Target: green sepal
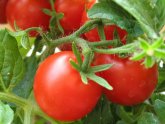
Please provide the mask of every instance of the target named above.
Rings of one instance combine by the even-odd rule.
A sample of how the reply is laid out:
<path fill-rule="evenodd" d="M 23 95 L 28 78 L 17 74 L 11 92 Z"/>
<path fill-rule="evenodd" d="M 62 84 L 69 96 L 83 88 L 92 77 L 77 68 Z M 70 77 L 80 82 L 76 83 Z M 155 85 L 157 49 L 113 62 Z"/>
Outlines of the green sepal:
<path fill-rule="evenodd" d="M 86 76 L 83 72 L 80 72 L 81 79 L 84 84 L 88 84 L 88 80 Z"/>
<path fill-rule="evenodd" d="M 82 63 L 82 58 L 80 53 L 74 41 L 72 44 L 72 50 L 75 55 L 79 65 L 80 65 L 80 68 L 81 66 L 83 62 Z"/>
<path fill-rule="evenodd" d="M 112 86 L 104 79 L 98 76 L 93 73 L 87 73 L 86 75 L 89 79 L 94 81 L 96 83 L 100 85 L 109 90 L 113 90 Z"/>
<path fill-rule="evenodd" d="M 112 67 L 114 65 L 112 64 L 103 64 L 105 65 L 93 66 L 89 69 L 89 72 L 92 73 L 104 71 Z"/>
<path fill-rule="evenodd" d="M 154 53 L 155 56 L 161 58 L 165 58 L 165 50 L 160 49 L 156 49 Z"/>
<path fill-rule="evenodd" d="M 135 61 L 140 60 L 144 58 L 146 54 L 143 50 L 141 53 L 135 53 L 133 57 L 130 58 L 130 60 L 134 60 Z"/>
<path fill-rule="evenodd" d="M 52 11 L 49 9 L 42 9 L 43 12 L 47 15 L 52 16 Z"/>
<path fill-rule="evenodd" d="M 147 41 L 146 41 L 143 39 L 139 39 L 140 41 L 140 45 L 142 49 L 146 51 L 147 50 L 151 47 L 150 46 Z"/>
<path fill-rule="evenodd" d="M 71 59 L 70 61 L 69 61 L 73 68 L 77 69 L 76 70 L 80 72 L 81 70 L 80 66 L 77 64 Z"/>
<path fill-rule="evenodd" d="M 154 65 L 155 61 L 154 61 L 153 57 L 149 56 L 147 57 L 146 57 L 144 62 L 143 62 L 146 68 L 150 68 Z"/>
<path fill-rule="evenodd" d="M 158 48 L 163 44 L 164 40 L 161 38 L 157 39 L 151 46 L 151 48 L 155 49 Z"/>

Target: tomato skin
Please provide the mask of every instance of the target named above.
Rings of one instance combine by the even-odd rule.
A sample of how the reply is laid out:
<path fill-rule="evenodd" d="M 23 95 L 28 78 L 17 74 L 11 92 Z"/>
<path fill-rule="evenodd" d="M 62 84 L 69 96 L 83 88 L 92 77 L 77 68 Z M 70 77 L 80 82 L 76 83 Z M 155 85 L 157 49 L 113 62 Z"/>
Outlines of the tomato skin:
<path fill-rule="evenodd" d="M 88 85 L 83 84 L 81 80 L 79 72 L 77 71 L 71 66 L 69 61 L 70 59 L 75 60 L 75 57 L 72 51 L 64 51 L 55 54 L 47 58 L 39 67 L 36 73 L 36 74 L 34 82 L 34 94 L 37 102 L 43 111 L 49 115 L 51 117 L 57 120 L 64 121 L 73 121 L 82 118 L 94 108 L 101 95 L 102 91 L 102 87 L 91 81 L 90 80 Z"/>
<path fill-rule="evenodd" d="M 98 74 L 102 77 L 108 81 L 109 83 L 113 88 L 113 90 L 111 91 L 104 89 L 104 92 L 109 100 L 115 103 L 123 105 L 130 106 L 138 104 L 149 98 L 152 93 L 154 90 L 158 81 L 158 71 L 156 63 L 152 68 L 147 69 L 142 65 L 140 61 L 132 61 L 128 59 L 130 58 L 119 58 L 118 56 L 112 55 L 98 55 L 95 61 L 95 64 L 105 64 L 110 63 L 114 65 L 109 69 Z"/>
<path fill-rule="evenodd" d="M 0 23 L 6 23 L 6 7 L 8 0 L 0 0 Z"/>
<path fill-rule="evenodd" d="M 10 25 L 14 28 L 14 21 L 16 21 L 17 26 L 24 30 L 25 29 L 32 27 L 41 27 L 44 31 L 48 30 L 49 26 L 49 24 L 50 16 L 47 15 L 42 12 L 43 7 L 44 8 L 51 9 L 51 8 L 50 4 L 48 0 L 10 0 L 8 3 L 6 11 L 7 19 Z M 32 36 L 36 36 L 36 32 L 31 32 L 30 35 Z"/>
<path fill-rule="evenodd" d="M 80 26 L 82 15 L 83 12 L 85 8 L 85 0 L 56 0 L 55 3 L 55 5 L 54 5 L 57 12 L 61 12 L 64 13 L 64 17 L 60 20 L 60 22 L 65 31 L 71 31 L 71 32 L 78 29 Z"/>

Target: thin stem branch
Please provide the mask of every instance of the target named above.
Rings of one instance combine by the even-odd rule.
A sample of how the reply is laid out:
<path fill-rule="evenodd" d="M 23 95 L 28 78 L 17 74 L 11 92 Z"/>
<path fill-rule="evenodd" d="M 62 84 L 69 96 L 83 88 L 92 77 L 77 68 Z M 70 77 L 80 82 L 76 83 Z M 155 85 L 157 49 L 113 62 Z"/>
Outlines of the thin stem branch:
<path fill-rule="evenodd" d="M 2 75 L 0 73 L 0 84 L 2 87 L 2 88 L 6 93 L 7 89 L 4 82 L 2 78 Z"/>
<path fill-rule="evenodd" d="M 99 53 L 108 54 L 122 53 L 129 53 L 134 51 L 136 46 L 135 43 L 131 43 L 133 44 L 130 44 L 123 46 L 111 49 L 105 49 L 93 48 L 94 51 Z"/>
<path fill-rule="evenodd" d="M 31 124 L 32 118 L 31 119 L 32 112 L 32 108 L 28 106 L 24 108 L 24 124 Z"/>
<path fill-rule="evenodd" d="M 50 40 L 52 46 L 56 46 L 61 44 L 71 42 L 78 37 L 83 33 L 85 33 L 83 32 L 87 30 L 86 29 L 93 25 L 98 23 L 99 22 L 101 21 L 98 19 L 97 20 L 93 20 L 89 21 L 83 25 L 83 26 L 72 34 L 68 36 L 64 37 L 54 40 Z"/>
<path fill-rule="evenodd" d="M 103 40 L 99 42 L 90 42 L 88 43 L 90 47 L 91 46 L 95 47 L 100 46 L 117 46 L 118 41 L 116 40 Z"/>
<path fill-rule="evenodd" d="M 13 94 L 0 92 L 0 100 L 2 100 L 16 104 L 18 106 L 22 107 L 26 106 L 29 102 L 26 100 L 20 97 Z"/>

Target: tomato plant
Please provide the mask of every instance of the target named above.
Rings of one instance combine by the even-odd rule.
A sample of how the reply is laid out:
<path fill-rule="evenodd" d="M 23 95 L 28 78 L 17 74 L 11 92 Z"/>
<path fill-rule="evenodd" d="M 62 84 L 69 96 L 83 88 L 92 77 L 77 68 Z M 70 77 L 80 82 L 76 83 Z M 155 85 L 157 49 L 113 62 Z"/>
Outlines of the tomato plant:
<path fill-rule="evenodd" d="M 51 7 L 49 1 L 45 0 L 33 0 L 35 1 L 29 0 L 20 0 L 19 2 L 16 0 L 10 0 L 8 3 L 6 11 L 7 19 L 10 25 L 14 28 L 14 20 L 20 29 L 26 29 L 32 27 L 40 27 L 44 30 L 48 30 L 49 26 L 49 24 L 50 16 L 44 14 L 42 10 L 45 8 L 47 9 L 51 9 Z M 31 32 L 31 36 L 35 36 L 36 34 L 36 32 Z"/>
<path fill-rule="evenodd" d="M 71 59 L 75 60 L 75 57 L 73 53 L 74 52 L 63 52 L 57 53 L 47 58 L 39 67 L 36 74 L 34 82 L 34 92 L 36 100 L 39 105 L 47 114 L 55 119 L 63 121 L 72 121 L 77 120 L 83 117 L 87 114 L 92 111 L 92 110 L 95 106 L 101 95 L 102 89 L 102 87 L 91 81 L 90 81 L 88 85 L 85 85 L 81 80 L 80 74 L 70 65 L 69 60 Z"/>
<path fill-rule="evenodd" d="M 96 0 L 67 0 L 9 0 L 6 14 L 9 24 L 13 27 L 15 21 L 17 25 L 15 25 L 16 30 L 0 29 L 0 124 L 48 124 L 46 123 L 55 124 L 152 124 L 165 124 L 165 104 L 165 48 L 164 35 L 162 31 L 165 24 L 165 0 Z M 0 11 L 0 19 L 3 18 L 4 11 Z M 62 50 L 71 50 L 69 51 L 60 51 L 57 53 L 58 47 Z M 0 3 L 0 9 L 5 7 Z"/>
<path fill-rule="evenodd" d="M 8 0 L 0 0 L 0 16 L 1 14 L 0 19 L 0 23 L 6 23 L 6 7 Z"/>
<path fill-rule="evenodd" d="M 131 105 L 135 105 L 141 103 L 145 100 L 149 98 L 153 92 L 155 88 L 158 81 L 158 70 L 157 65 L 155 65 L 151 68 L 147 69 L 141 63 L 141 61 L 130 61 L 128 57 L 126 58 L 121 58 L 115 55 L 105 55 L 101 54 L 103 55 L 98 55 L 96 59 L 95 64 L 105 64 L 110 63 L 114 65 L 109 69 L 99 74 L 103 77 L 112 85 L 113 89 L 112 91 L 105 90 L 105 93 L 109 100 L 115 103 L 116 103 L 129 106 Z"/>

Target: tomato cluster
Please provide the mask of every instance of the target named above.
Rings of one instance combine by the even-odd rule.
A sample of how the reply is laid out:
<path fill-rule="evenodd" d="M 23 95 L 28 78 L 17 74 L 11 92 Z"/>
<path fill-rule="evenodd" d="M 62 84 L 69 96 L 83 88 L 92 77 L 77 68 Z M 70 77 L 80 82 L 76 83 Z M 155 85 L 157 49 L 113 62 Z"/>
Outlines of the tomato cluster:
<path fill-rule="evenodd" d="M 87 85 L 82 82 L 81 77 L 78 71 L 72 67 L 70 63 L 70 58 L 76 62 L 76 58 L 72 51 L 63 51 L 50 56 L 43 62 L 40 65 L 36 73 L 34 83 L 34 94 L 37 102 L 43 111 L 53 118 L 62 121 L 72 121 L 77 120 L 83 117 L 90 112 L 91 112 L 97 103 L 103 92 L 111 102 L 123 105 L 130 106 L 138 104 L 150 97 L 156 86 L 158 78 L 158 71 L 156 63 L 152 68 L 146 68 L 142 65 L 142 61 L 131 61 L 128 57 L 122 58 L 117 55 L 113 55 L 97 54 L 93 62 L 93 65 L 110 64 L 114 64 L 111 68 L 105 71 L 98 73 L 99 76 L 103 78 L 113 87 L 112 91 L 106 89 L 95 82 L 90 80 Z M 0 2 L 0 23 L 5 22 L 7 15 L 7 20 L 14 29 L 14 20 L 20 29 L 26 29 L 32 27 L 41 27 L 45 31 L 49 30 L 49 22 L 51 17 L 47 15 L 41 10 L 45 9 L 43 8 L 51 10 L 51 6 L 48 0 L 9 0 L 6 9 L 6 15 L 5 12 L 6 0 L 0 0 L 1 4 Z M 63 13 L 64 17 L 59 21 L 64 30 L 65 34 L 71 33 L 75 31 L 88 20 L 87 13 L 86 11 L 92 7 L 96 0 L 55 0 L 54 7 L 57 13 Z M 105 25 L 104 28 L 105 36 L 107 40 L 114 40 L 114 32 L 116 31 L 122 43 L 126 45 L 126 40 L 127 32 L 116 25 Z M 87 40 L 91 42 L 96 42 L 100 41 L 98 30 L 95 28 L 90 31 L 85 33 L 84 35 Z M 32 36 L 36 36 L 36 32 L 31 32 L 30 35 Z"/>

